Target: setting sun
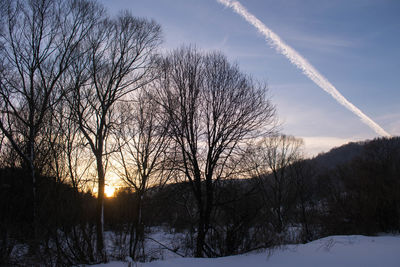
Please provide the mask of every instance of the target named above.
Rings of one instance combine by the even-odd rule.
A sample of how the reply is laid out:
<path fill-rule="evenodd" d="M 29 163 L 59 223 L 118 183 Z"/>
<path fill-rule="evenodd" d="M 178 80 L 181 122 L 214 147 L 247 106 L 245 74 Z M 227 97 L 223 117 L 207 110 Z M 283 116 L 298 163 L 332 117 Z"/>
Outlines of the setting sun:
<path fill-rule="evenodd" d="M 106 197 L 108 197 L 109 198 L 114 196 L 115 188 L 111 186 L 105 186 L 105 193 Z"/>

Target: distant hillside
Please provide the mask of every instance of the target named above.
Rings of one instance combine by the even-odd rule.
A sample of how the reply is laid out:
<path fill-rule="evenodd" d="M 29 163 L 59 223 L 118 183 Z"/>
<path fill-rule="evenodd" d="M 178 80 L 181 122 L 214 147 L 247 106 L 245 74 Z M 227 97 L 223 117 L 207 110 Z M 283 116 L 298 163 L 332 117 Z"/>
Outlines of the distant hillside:
<path fill-rule="evenodd" d="M 364 146 L 367 141 L 361 142 L 351 142 L 347 144 L 343 145 L 339 147 L 336 147 L 327 152 L 319 154 L 311 160 L 313 163 L 321 169 L 329 169 L 333 168 L 338 165 L 346 163 L 350 161 L 356 157 L 361 155 L 363 151 Z"/>
<path fill-rule="evenodd" d="M 339 165 L 347 163 L 357 157 L 362 156 L 365 152 L 366 147 L 374 146 L 383 148 L 386 147 L 394 148 L 397 147 L 400 149 L 400 137 L 394 137 L 390 138 L 380 138 L 358 142 L 351 142 L 342 146 L 334 148 L 329 151 L 325 153 L 320 154 L 311 160 L 319 170 L 325 170 L 334 168 Z"/>

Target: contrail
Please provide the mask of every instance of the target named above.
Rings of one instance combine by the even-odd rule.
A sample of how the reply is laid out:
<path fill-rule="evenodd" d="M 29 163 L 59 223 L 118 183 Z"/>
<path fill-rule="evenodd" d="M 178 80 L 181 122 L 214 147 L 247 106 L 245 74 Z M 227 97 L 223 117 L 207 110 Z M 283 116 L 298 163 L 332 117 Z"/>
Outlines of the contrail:
<path fill-rule="evenodd" d="M 382 136 L 390 137 L 391 135 L 365 114 L 358 108 L 346 99 L 338 90 L 303 57 L 299 53 L 289 46 L 276 34 L 252 14 L 248 12 L 246 8 L 237 1 L 233 0 L 216 0 L 225 6 L 233 9 L 238 14 L 251 24 L 265 37 L 266 41 L 280 53 L 286 57 L 293 64 L 298 68 L 309 78 L 321 88 L 328 93 L 342 105 L 359 117 L 361 120 L 378 134 Z"/>

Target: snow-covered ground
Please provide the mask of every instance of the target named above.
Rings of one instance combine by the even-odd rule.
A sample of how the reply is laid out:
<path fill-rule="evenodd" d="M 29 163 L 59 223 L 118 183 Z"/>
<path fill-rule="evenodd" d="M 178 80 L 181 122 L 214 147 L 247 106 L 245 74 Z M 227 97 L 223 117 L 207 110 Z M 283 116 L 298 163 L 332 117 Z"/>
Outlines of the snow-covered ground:
<path fill-rule="evenodd" d="M 375 237 L 359 236 L 352 236 L 332 236 L 320 239 L 306 244 L 298 245 L 290 245 L 277 249 L 243 255 L 210 259 L 184 258 L 173 258 L 165 260 L 146 263 L 132 263 L 131 266 L 144 267 L 229 267 L 256 267 L 260 266 L 267 267 L 305 267 L 313 266 L 334 267 L 400 267 L 400 236 L 379 236 Z M 124 267 L 129 265 L 125 262 L 109 262 L 111 263 L 95 266 L 120 267 Z"/>

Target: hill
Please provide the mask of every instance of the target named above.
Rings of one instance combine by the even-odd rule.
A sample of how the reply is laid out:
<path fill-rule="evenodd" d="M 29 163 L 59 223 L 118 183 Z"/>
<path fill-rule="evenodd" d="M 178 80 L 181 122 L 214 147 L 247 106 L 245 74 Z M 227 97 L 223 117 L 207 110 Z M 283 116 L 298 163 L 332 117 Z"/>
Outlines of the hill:
<path fill-rule="evenodd" d="M 225 266 L 234 267 L 250 266 L 255 267 L 267 266 L 282 267 L 322 266 L 327 267 L 348 266 L 355 267 L 397 267 L 400 261 L 400 255 L 398 252 L 400 245 L 400 236 L 380 236 L 376 237 L 360 236 L 329 236 L 306 244 L 296 245 L 289 245 L 281 249 L 275 250 L 268 250 L 265 252 L 210 259 L 186 258 L 176 258 L 139 264 L 138 266 L 145 267 L 208 267 L 206 266 L 219 267 Z M 121 267 L 128 266 L 129 263 L 121 262 L 112 262 L 107 264 L 94 265 L 98 267 Z"/>

